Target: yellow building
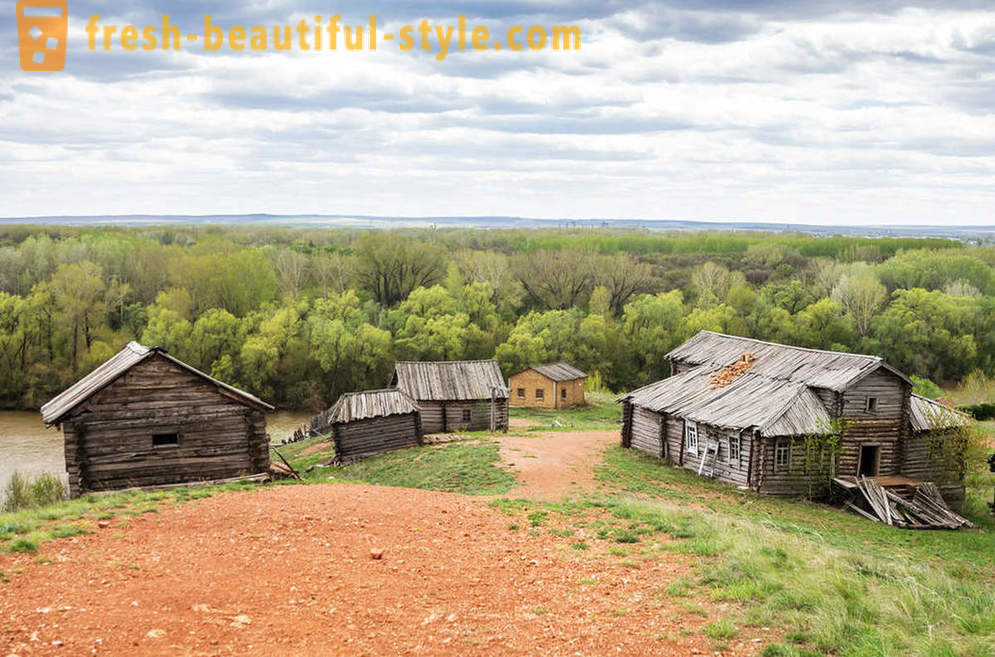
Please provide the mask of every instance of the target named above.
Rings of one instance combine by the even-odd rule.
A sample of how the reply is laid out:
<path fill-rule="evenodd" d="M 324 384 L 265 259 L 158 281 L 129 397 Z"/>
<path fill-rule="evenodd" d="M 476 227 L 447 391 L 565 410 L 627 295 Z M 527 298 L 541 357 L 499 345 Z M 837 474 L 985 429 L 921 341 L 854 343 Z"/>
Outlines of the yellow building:
<path fill-rule="evenodd" d="M 586 374 L 575 367 L 562 362 L 533 366 L 510 377 L 509 381 L 510 397 L 510 406 L 549 408 L 553 409 L 581 405 L 586 402 L 584 398 Z"/>

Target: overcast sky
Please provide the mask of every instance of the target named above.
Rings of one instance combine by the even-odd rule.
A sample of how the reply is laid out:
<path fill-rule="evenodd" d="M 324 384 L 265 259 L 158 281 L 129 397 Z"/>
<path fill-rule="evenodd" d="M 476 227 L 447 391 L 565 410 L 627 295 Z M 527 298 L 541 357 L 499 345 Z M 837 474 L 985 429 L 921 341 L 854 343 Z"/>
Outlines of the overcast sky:
<path fill-rule="evenodd" d="M 995 224 L 995 15 L 990 2 L 786 1 L 702 0 L 679 3 L 633 3 L 598 0 L 339 3 L 272 0 L 212 1 L 70 0 L 69 59 L 64 73 L 24 73 L 19 69 L 13 2 L 0 13 L 0 45 L 0 216 L 128 214 L 311 213 L 407 216 L 498 215 L 537 217 L 732 220 L 842 224 Z M 363 24 L 374 11 L 387 33 L 423 18 L 453 24 L 460 13 L 500 34 L 513 24 L 578 24 L 583 34 L 582 51 L 450 53 L 445 61 L 384 44 L 375 52 L 206 54 L 193 45 L 178 53 L 86 52 L 84 23 L 95 12 L 108 24 L 155 24 L 166 11 L 184 31 L 199 31 L 206 11 L 221 25 L 280 24 L 335 11 L 348 23 Z"/>

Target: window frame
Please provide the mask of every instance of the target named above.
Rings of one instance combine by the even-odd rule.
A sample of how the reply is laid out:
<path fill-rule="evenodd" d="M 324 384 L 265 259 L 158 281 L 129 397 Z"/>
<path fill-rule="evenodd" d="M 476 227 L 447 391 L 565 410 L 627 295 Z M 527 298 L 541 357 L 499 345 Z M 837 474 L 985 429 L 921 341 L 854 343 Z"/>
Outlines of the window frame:
<path fill-rule="evenodd" d="M 535 398 L 538 400 L 545 400 L 544 394 L 545 390 L 542 388 L 537 388 L 536 391 Z"/>
<path fill-rule="evenodd" d="M 567 398 L 568 392 L 566 387 L 562 387 L 564 388 L 561 388 L 561 395 L 560 395 L 562 400 L 567 400 Z"/>
<path fill-rule="evenodd" d="M 697 423 L 692 421 L 684 420 L 684 441 L 685 451 L 690 454 L 699 455 L 699 432 Z"/>
<path fill-rule="evenodd" d="M 791 462 L 791 451 L 792 441 L 785 439 L 776 439 L 774 447 L 774 456 L 773 463 L 775 472 L 790 472 Z M 781 464 L 779 456 L 783 449 L 785 456 L 784 462 Z"/>
<path fill-rule="evenodd" d="M 181 439 L 180 432 L 176 431 L 158 431 L 160 432 L 150 434 L 152 448 L 156 450 L 164 449 L 179 448 Z M 167 437 L 173 437 L 173 439 L 167 442 L 157 442 L 157 439 L 161 439 Z"/>
<path fill-rule="evenodd" d="M 878 397 L 874 396 L 868 396 L 865 400 L 865 409 L 864 409 L 866 413 L 876 413 L 878 408 Z"/>
<path fill-rule="evenodd" d="M 523 399 L 526 397 L 526 389 L 521 387 L 517 389 L 517 397 Z"/>
<path fill-rule="evenodd" d="M 462 422 L 466 424 L 472 423 L 472 409 L 464 408 L 462 411 Z"/>
<path fill-rule="evenodd" d="M 742 436 L 738 435 L 728 437 L 728 456 L 727 461 L 733 462 L 739 465 L 741 461 Z M 735 444 L 735 450 L 732 448 Z"/>

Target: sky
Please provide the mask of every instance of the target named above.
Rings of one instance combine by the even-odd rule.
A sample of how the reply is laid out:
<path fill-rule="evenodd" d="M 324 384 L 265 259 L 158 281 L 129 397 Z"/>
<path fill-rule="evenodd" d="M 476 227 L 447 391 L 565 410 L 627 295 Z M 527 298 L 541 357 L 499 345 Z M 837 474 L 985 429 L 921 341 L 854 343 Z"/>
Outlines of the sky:
<path fill-rule="evenodd" d="M 210 1 L 71 0 L 67 66 L 60 74 L 20 71 L 13 1 L 0 15 L 0 216 L 159 214 L 348 214 L 390 216 L 517 216 L 541 218 L 662 219 L 863 225 L 994 225 L 995 219 L 995 13 L 990 2 L 695 0 L 679 3 L 600 0 L 330 3 L 326 0 L 218 0 Z M 459 14 L 501 36 L 512 25 L 578 25 L 583 37 L 580 51 L 452 52 L 444 59 L 382 43 L 376 52 L 210 52 L 185 44 L 180 52 L 87 51 L 85 24 L 93 13 L 105 24 L 157 25 L 165 12 L 184 32 L 201 30 L 205 12 L 219 25 L 276 25 L 339 12 L 344 24 L 365 24 L 373 12 L 385 34 L 427 18 L 434 24 L 455 24 Z"/>

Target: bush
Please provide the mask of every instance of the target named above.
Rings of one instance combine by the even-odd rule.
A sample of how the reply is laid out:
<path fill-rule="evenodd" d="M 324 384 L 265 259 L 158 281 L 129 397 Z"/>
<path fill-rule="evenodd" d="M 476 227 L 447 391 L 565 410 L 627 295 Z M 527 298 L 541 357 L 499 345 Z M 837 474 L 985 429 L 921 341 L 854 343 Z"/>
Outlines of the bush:
<path fill-rule="evenodd" d="M 15 472 L 8 483 L 4 493 L 2 512 L 14 512 L 25 509 L 42 507 L 68 498 L 68 492 L 66 486 L 57 476 L 49 473 L 44 473 L 33 478 Z"/>
<path fill-rule="evenodd" d="M 970 415 L 977 421 L 984 421 L 995 420 L 995 403 L 989 402 L 958 407 L 959 410 Z"/>

